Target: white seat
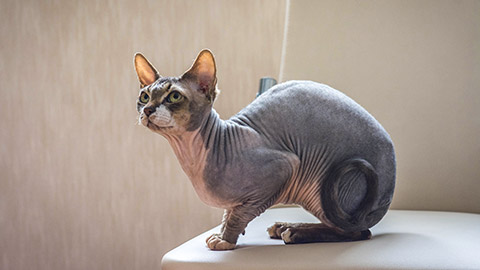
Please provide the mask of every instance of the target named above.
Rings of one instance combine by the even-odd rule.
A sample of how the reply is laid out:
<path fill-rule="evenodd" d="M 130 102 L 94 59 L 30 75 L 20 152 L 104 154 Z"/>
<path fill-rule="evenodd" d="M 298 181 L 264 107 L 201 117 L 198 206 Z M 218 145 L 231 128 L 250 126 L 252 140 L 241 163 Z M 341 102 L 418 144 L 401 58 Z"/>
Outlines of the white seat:
<path fill-rule="evenodd" d="M 240 237 L 237 249 L 230 251 L 211 251 L 206 247 L 205 240 L 210 234 L 220 231 L 220 226 L 200 235 L 167 253 L 162 260 L 162 270 L 174 270 L 187 269 L 192 270 L 221 269 L 225 270 L 244 269 L 272 270 L 283 269 L 470 269 L 480 269 L 480 214 L 475 214 L 447 212 L 390 210 L 382 221 L 371 229 L 373 236 L 371 240 L 341 243 L 319 243 L 292 245 L 285 245 L 282 240 L 270 239 L 266 231 L 267 227 L 278 221 L 293 222 L 319 222 L 311 215 L 300 207 L 270 209 L 250 223 L 246 230 L 246 234 Z"/>

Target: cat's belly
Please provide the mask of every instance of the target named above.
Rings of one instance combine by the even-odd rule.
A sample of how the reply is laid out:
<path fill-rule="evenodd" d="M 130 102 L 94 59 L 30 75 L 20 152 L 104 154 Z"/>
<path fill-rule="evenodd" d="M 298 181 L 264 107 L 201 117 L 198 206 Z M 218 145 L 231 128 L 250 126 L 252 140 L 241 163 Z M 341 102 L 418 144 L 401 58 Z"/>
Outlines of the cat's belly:
<path fill-rule="evenodd" d="M 324 223 L 330 224 L 328 222 L 324 217 L 324 211 L 322 207 L 320 192 L 321 184 L 327 174 L 328 169 L 329 169 L 334 158 L 334 155 L 324 147 L 319 148 L 309 147 L 309 154 L 305 154 L 303 160 L 299 160 L 291 178 L 280 193 L 274 204 L 293 204 L 300 205 Z"/>
<path fill-rule="evenodd" d="M 319 190 L 320 186 L 318 181 L 311 181 L 305 184 L 304 184 L 294 178 L 280 194 L 278 198 L 275 202 L 275 204 L 296 204 L 302 206 L 316 216 L 319 217 L 322 215 L 323 211 L 321 207 L 321 203 L 319 194 Z"/>

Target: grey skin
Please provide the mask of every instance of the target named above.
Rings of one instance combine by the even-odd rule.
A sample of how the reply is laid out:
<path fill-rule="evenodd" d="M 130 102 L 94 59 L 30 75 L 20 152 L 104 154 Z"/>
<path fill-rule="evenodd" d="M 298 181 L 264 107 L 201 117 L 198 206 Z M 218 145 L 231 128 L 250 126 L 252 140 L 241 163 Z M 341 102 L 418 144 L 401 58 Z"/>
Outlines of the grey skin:
<path fill-rule="evenodd" d="M 151 64 L 141 55 L 135 56 L 135 65 L 142 86 L 141 93 L 145 92 L 156 98 L 138 106 L 141 123 L 167 138 L 200 198 L 207 204 L 225 209 L 221 232 L 207 238 L 207 246 L 214 250 L 234 249 L 239 236 L 250 221 L 275 204 L 283 203 L 300 205 L 319 219 L 321 224 L 299 224 L 277 223 L 267 229 L 271 238 L 283 238 L 285 243 L 353 241 L 368 239 L 372 236 L 369 229 L 380 221 L 387 211 L 392 199 L 395 183 L 395 155 L 391 138 L 381 125 L 362 107 L 342 93 L 328 86 L 310 81 L 290 81 L 275 86 L 260 96 L 236 115 L 227 120 L 221 120 L 212 106 L 217 93 L 215 61 L 210 51 L 204 50 L 199 55 L 191 68 L 180 77 L 161 78 Z M 182 100 L 173 105 L 171 97 L 175 91 L 183 95 Z"/>

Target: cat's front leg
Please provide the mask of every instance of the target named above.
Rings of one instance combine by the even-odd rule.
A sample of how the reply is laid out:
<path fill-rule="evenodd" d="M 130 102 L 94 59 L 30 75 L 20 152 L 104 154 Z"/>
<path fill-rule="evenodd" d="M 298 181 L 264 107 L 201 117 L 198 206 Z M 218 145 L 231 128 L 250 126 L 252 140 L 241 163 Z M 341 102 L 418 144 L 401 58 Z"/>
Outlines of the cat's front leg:
<path fill-rule="evenodd" d="M 226 223 L 230 214 L 232 211 L 228 209 L 225 209 L 222 221 L 222 225 L 220 231 L 220 233 L 215 233 L 210 236 L 206 239 L 206 242 L 209 248 L 213 250 L 226 250 L 233 249 L 235 248 L 235 244 L 233 244 L 229 243 L 222 239 L 223 232 L 225 231 Z M 215 249 L 210 246 L 216 247 L 216 249 Z"/>
<path fill-rule="evenodd" d="M 222 234 L 214 233 L 216 234 L 212 234 L 209 238 L 208 236 L 207 240 L 206 240 L 208 248 L 212 250 L 231 250 L 235 248 L 236 246 L 236 244 L 235 243 L 231 243 L 227 241 L 222 239 Z"/>
<path fill-rule="evenodd" d="M 208 248 L 212 250 L 230 250 L 235 248 L 237 240 L 240 234 L 245 232 L 244 231 L 249 222 L 259 215 L 258 208 L 254 207 L 251 205 L 241 205 L 230 209 L 226 210 L 224 214 L 222 227 L 220 233 L 214 234 L 212 235 L 206 240 Z"/>

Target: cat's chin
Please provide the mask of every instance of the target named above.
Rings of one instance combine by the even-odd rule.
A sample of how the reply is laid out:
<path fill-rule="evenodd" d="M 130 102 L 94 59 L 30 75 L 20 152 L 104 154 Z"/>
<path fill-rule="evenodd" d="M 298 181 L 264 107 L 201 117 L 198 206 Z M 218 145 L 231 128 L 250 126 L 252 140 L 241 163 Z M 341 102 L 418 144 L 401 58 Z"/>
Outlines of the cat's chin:
<path fill-rule="evenodd" d="M 150 121 L 149 120 L 146 124 L 146 127 L 155 132 L 158 132 L 163 133 L 167 131 L 172 128 L 174 127 L 172 126 L 159 126 Z"/>

